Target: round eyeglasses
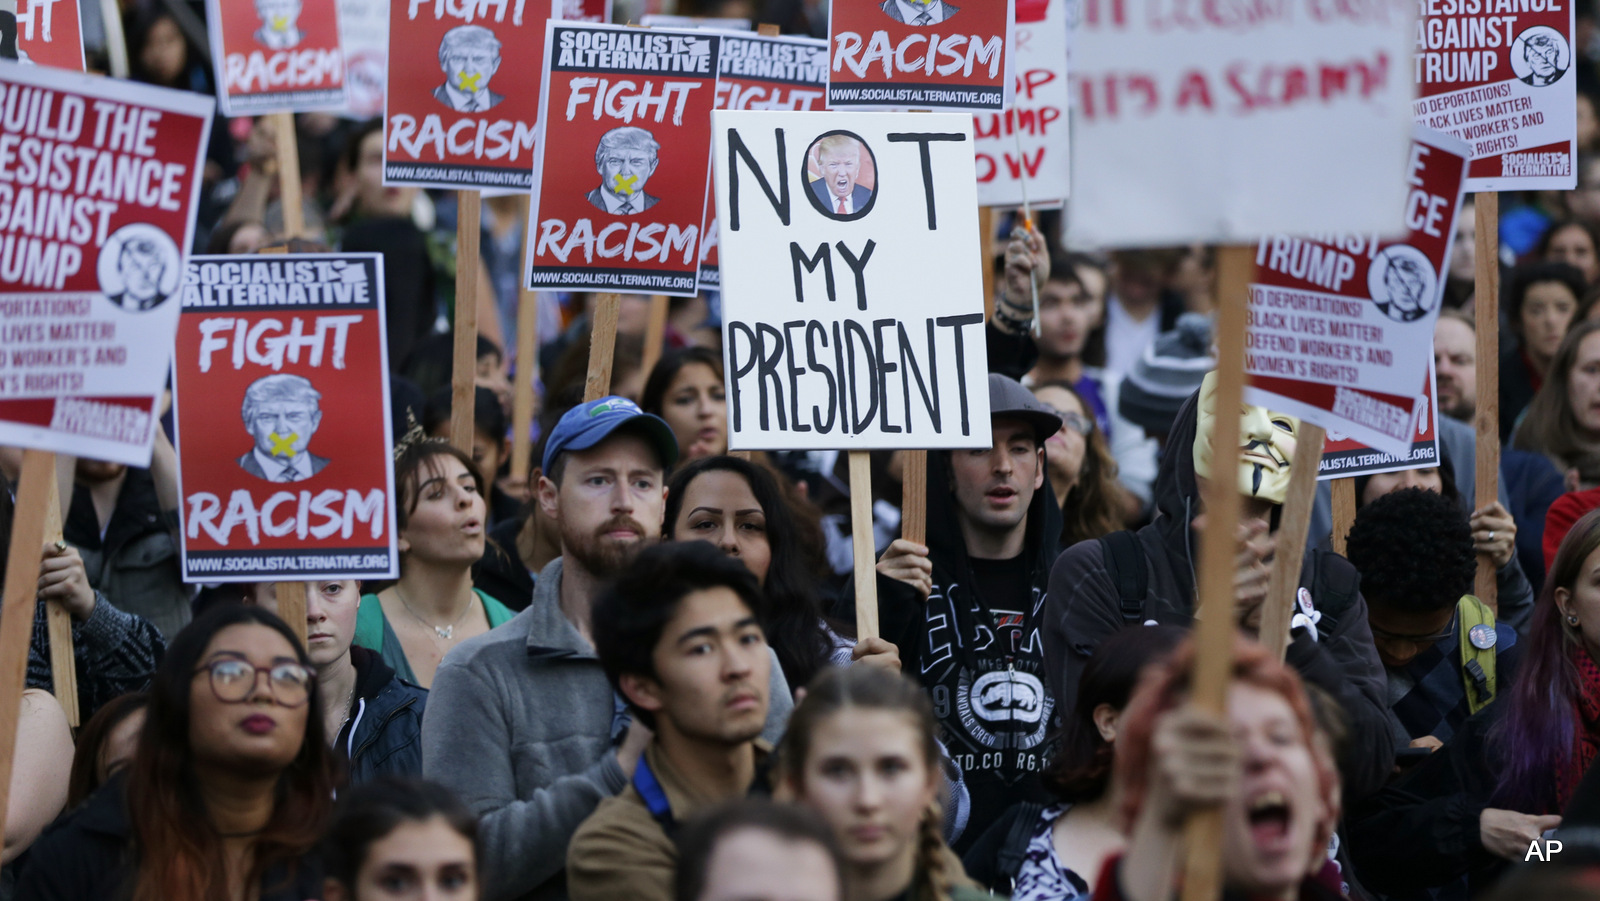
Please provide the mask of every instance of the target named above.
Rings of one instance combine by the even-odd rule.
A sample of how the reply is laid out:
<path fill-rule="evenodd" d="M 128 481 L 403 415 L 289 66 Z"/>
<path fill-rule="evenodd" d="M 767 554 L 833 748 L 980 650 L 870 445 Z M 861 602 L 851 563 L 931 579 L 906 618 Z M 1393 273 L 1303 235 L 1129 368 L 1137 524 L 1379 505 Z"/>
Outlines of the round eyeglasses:
<path fill-rule="evenodd" d="M 244 660 L 233 658 L 221 658 L 201 667 L 195 673 L 208 672 L 210 685 L 215 697 L 226 703 L 237 703 L 245 701 L 253 691 L 259 674 L 265 672 L 272 697 L 283 707 L 297 707 L 308 701 L 312 673 L 307 667 L 291 662 L 277 662 L 268 667 L 257 667 Z"/>

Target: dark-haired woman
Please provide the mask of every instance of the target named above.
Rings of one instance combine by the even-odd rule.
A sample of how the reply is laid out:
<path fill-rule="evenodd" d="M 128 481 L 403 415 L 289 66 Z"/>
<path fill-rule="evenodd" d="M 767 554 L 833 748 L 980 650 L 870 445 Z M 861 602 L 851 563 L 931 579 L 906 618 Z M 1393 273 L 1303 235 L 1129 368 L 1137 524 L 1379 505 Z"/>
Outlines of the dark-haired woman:
<path fill-rule="evenodd" d="M 1186 631 L 1174 626 L 1131 626 L 1103 641 L 1087 663 L 1079 686 L 1078 697 L 1044 781 L 1059 802 L 1054 804 L 1024 802 L 1005 812 L 963 856 L 967 873 L 979 882 L 1018 901 L 1063 901 L 1087 897 L 1104 861 L 1124 848 L 1121 797 L 1112 790 L 1112 767 L 1119 720 L 1144 668 L 1172 651 L 1182 640 Z"/>
<path fill-rule="evenodd" d="M 728 446 L 726 402 L 721 354 L 707 347 L 687 347 L 666 352 L 650 372 L 642 393 L 640 405 L 645 412 L 662 417 L 673 430 L 680 449 L 680 465 L 697 459 L 726 453 Z"/>
<path fill-rule="evenodd" d="M 1512 447 L 1544 454 L 1562 471 L 1575 467 L 1584 456 L 1600 452 L 1600 322 L 1579 322 L 1574 325 L 1556 351 L 1545 380 L 1530 404 L 1511 441 Z"/>
<path fill-rule="evenodd" d="M 471 568 L 483 556 L 487 530 L 483 476 L 466 453 L 444 441 L 409 435 L 398 451 L 394 467 L 398 543 L 401 556 L 399 581 L 377 594 L 362 596 L 356 624 L 355 643 L 377 652 L 400 679 L 428 688 L 443 656 L 462 641 L 506 622 L 514 615 L 510 609 L 473 586 Z"/>
<path fill-rule="evenodd" d="M 1035 385 L 1032 390 L 1035 397 L 1058 413 L 1063 421 L 1062 428 L 1045 443 L 1051 485 L 1064 516 L 1060 545 L 1064 549 L 1081 541 L 1097 538 L 1122 528 L 1121 514 L 1126 506 L 1126 493 L 1117 480 L 1118 467 L 1109 450 L 1106 437 L 1081 393 L 1067 382 L 1056 381 Z"/>
<path fill-rule="evenodd" d="M 476 846 L 476 817 L 447 789 L 430 781 L 385 777 L 343 792 L 323 843 L 324 881 L 322 901 L 407 901 L 424 898 L 434 901 L 476 901 L 479 897 Z"/>
<path fill-rule="evenodd" d="M 1514 683 L 1506 695 L 1466 722 L 1451 741 L 1415 767 L 1408 777 L 1386 789 L 1352 819 L 1350 838 L 1354 861 L 1367 887 L 1391 895 L 1414 894 L 1465 878 L 1474 891 L 1488 884 L 1511 861 L 1523 861 L 1530 843 L 1560 823 L 1560 815 L 1600 749 L 1600 605 L 1600 510 L 1580 518 L 1561 544 L 1534 611 L 1531 632 Z"/>
<path fill-rule="evenodd" d="M 154 677 L 143 735 L 133 764 L 37 841 L 18 883 L 18 897 L 43 901 L 305 901 L 321 891 L 321 871 L 313 848 L 331 809 L 335 765 L 322 731 L 319 693 L 311 665 L 287 624 L 260 608 L 228 605 L 214 609 L 178 633 Z"/>
<path fill-rule="evenodd" d="M 149 696 L 143 692 L 124 694 L 103 705 L 79 730 L 76 752 L 73 758 L 68 790 L 67 809 L 75 808 L 112 777 L 126 768 L 132 761 L 137 748 L 138 737 L 144 725 Z"/>
<path fill-rule="evenodd" d="M 1551 262 L 1522 265 L 1512 272 L 1506 294 L 1506 311 L 1513 331 L 1519 339 L 1517 346 L 1501 355 L 1499 379 L 1501 439 L 1507 439 L 1520 416 L 1552 374 L 1551 365 L 1572 325 L 1586 288 L 1583 273 L 1566 263 Z"/>
<path fill-rule="evenodd" d="M 837 635 L 826 623 L 815 587 L 816 577 L 805 565 L 795 521 L 774 477 L 764 469 L 748 461 L 727 455 L 699 459 L 677 469 L 669 483 L 664 517 L 667 540 L 711 542 L 729 554 L 740 558 L 761 583 L 764 599 L 763 626 L 790 686 L 802 687 L 830 663 L 847 665 L 853 658 L 898 667 L 898 655 L 892 645 L 878 638 L 859 643 Z"/>

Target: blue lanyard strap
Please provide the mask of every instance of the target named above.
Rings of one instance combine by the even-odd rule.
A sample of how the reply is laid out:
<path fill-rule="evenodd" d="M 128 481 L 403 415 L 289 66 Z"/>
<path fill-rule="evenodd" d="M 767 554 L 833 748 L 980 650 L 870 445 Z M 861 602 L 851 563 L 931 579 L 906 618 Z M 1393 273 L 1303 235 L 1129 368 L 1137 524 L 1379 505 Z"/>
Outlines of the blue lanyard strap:
<path fill-rule="evenodd" d="M 641 755 L 631 782 L 644 801 L 650 814 L 662 827 L 670 835 L 675 828 L 675 821 L 668 800 L 664 791 L 645 758 Z"/>

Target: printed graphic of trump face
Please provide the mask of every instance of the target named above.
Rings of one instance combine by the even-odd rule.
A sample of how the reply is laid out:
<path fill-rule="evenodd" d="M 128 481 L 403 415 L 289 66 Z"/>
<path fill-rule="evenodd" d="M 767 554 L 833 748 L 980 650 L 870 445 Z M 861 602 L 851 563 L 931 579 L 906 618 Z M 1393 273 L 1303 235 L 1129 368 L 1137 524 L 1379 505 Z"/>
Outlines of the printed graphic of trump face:
<path fill-rule="evenodd" d="M 1519 34 L 1516 40 L 1521 44 L 1520 54 L 1514 47 L 1511 56 L 1514 73 L 1521 81 L 1532 86 L 1546 86 L 1557 83 L 1570 65 L 1570 52 L 1566 41 L 1556 30 L 1547 26 L 1535 26 Z"/>
<path fill-rule="evenodd" d="M 1388 317 L 1399 322 L 1410 322 L 1420 318 L 1432 311 L 1436 303 L 1437 280 L 1432 264 L 1422 251 L 1405 244 L 1396 244 L 1382 249 L 1375 257 L 1368 273 L 1368 288 L 1376 306 Z"/>
<path fill-rule="evenodd" d="M 601 180 L 600 186 L 587 194 L 586 199 L 599 210 L 615 215 L 633 215 L 649 209 L 660 199 L 645 192 L 645 186 L 657 167 L 660 145 L 648 130 L 630 125 L 609 130 L 601 138 L 595 151 L 595 164 Z"/>
<path fill-rule="evenodd" d="M 895 22 L 917 26 L 925 26 L 939 24 L 959 13 L 960 8 L 942 0 L 882 0 L 879 7 L 882 12 Z"/>
<path fill-rule="evenodd" d="M 480 112 L 488 110 L 504 100 L 504 96 L 490 90 L 489 85 L 500 65 L 501 42 L 490 29 L 474 25 L 461 25 L 446 32 L 439 45 L 438 56 L 446 81 L 432 92 L 435 99 L 458 112 Z"/>
<path fill-rule="evenodd" d="M 296 25 L 302 8 L 301 0 L 255 0 L 255 9 L 262 26 L 252 35 L 258 43 L 272 50 L 289 49 L 299 44 L 305 34 Z"/>
<path fill-rule="evenodd" d="M 235 462 L 253 477 L 274 482 L 294 482 L 307 479 L 321 471 L 330 461 L 308 452 L 308 444 L 320 425 L 322 416 L 319 408 L 320 394 L 307 378 L 291 374 L 274 374 L 258 379 L 247 388 L 243 400 L 241 412 L 245 427 L 253 439 L 254 447 Z"/>
<path fill-rule="evenodd" d="M 817 178 L 810 183 L 813 205 L 830 218 L 837 220 L 849 220 L 857 218 L 870 208 L 875 194 L 875 188 L 869 188 L 858 183 L 863 171 L 863 159 L 871 153 L 862 141 L 852 135 L 841 133 L 830 133 L 815 141 L 810 155 L 815 163 Z"/>
<path fill-rule="evenodd" d="M 180 269 L 176 247 L 165 233 L 151 225 L 135 224 L 118 229 L 107 241 L 97 265 L 101 290 L 108 300 L 129 312 L 141 312 L 156 309 L 177 291 Z"/>

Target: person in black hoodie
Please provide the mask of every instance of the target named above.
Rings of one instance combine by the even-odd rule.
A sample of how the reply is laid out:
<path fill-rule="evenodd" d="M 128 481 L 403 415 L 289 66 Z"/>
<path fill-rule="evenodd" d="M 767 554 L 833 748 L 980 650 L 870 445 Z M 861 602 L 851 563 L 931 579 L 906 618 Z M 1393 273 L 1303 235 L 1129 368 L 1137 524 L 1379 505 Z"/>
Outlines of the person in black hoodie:
<path fill-rule="evenodd" d="M 1195 524 L 1202 511 L 1195 447 L 1201 408 L 1206 406 L 1214 376 L 1208 376 L 1202 388 L 1183 405 L 1174 423 L 1155 486 L 1156 520 L 1136 532 L 1120 532 L 1067 549 L 1053 565 L 1041 625 L 1045 660 L 1056 699 L 1075 699 L 1083 667 L 1100 642 L 1129 623 L 1144 622 L 1188 626 L 1194 616 L 1195 572 L 1203 533 Z M 1373 642 L 1357 573 L 1347 560 L 1331 552 L 1313 549 L 1305 557 L 1296 598 L 1298 610 L 1286 660 L 1307 681 L 1337 701 L 1349 723 L 1349 739 L 1339 758 L 1346 800 L 1362 798 L 1381 788 L 1394 763 L 1394 748 L 1387 717 L 1384 672 Z M 1237 590 L 1241 625 L 1253 633 L 1265 595 L 1272 539 L 1263 532 L 1277 520 L 1286 484 L 1297 420 L 1247 406 L 1241 432 L 1240 483 L 1253 510 L 1242 517 Z"/>
<path fill-rule="evenodd" d="M 420 776 L 422 769 L 420 729 L 428 691 L 399 678 L 379 653 L 353 644 L 361 584 L 354 580 L 326 580 L 307 583 L 306 604 L 308 654 L 322 689 L 324 729 L 337 753 L 346 758 L 348 784 L 359 784 L 381 775 Z M 258 582 L 245 595 L 247 602 L 277 611 L 275 584 Z"/>
<path fill-rule="evenodd" d="M 942 741 L 971 791 L 971 829 L 951 843 L 962 853 L 985 827 L 1016 802 L 1043 796 L 1040 778 L 1058 720 L 1046 677 L 1038 629 L 1048 573 L 1061 530 L 1061 512 L 1047 483 L 1044 442 L 1060 428 L 1061 420 L 1015 380 L 993 373 L 988 376 L 993 440 L 992 448 L 934 453 L 928 456 L 927 548 L 897 538 L 877 563 L 881 635 L 898 647 L 904 672 L 919 680 L 931 695 Z M 853 592 L 843 601 L 840 619 L 853 622 Z"/>

